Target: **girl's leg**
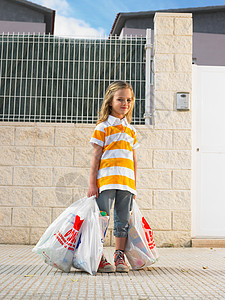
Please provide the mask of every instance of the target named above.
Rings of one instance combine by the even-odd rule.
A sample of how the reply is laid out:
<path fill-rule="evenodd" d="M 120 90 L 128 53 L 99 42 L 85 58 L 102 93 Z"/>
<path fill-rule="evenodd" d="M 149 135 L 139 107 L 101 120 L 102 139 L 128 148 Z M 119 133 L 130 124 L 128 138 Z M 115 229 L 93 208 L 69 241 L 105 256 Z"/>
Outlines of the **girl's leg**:
<path fill-rule="evenodd" d="M 124 251 L 125 249 L 125 248 L 127 237 L 116 237 L 115 235 L 115 246 L 116 250 L 120 250 Z"/>
<path fill-rule="evenodd" d="M 100 211 L 104 211 L 106 212 L 108 216 L 110 216 L 110 212 L 113 202 L 115 198 L 116 192 L 116 190 L 105 190 L 100 193 L 98 198 L 96 200 L 97 203 Z"/>
<path fill-rule="evenodd" d="M 118 251 L 117 246 L 125 247 L 126 239 L 128 235 L 128 231 L 129 225 L 128 223 L 130 218 L 130 211 L 132 210 L 133 202 L 133 194 L 128 191 L 122 190 L 118 190 L 117 189 L 116 194 L 114 209 L 114 234 L 116 241 L 116 251 L 117 249 Z M 116 239 L 118 237 L 121 239 Z M 119 250 L 123 250 L 125 249 L 121 249 Z"/>
<path fill-rule="evenodd" d="M 117 190 L 114 209 L 114 230 L 115 242 L 116 250 L 114 256 L 114 260 L 117 272 L 128 272 L 129 268 L 125 262 L 124 253 L 127 237 L 129 224 L 128 224 L 130 217 L 130 212 L 132 208 L 133 202 L 133 195 L 129 191 Z"/>

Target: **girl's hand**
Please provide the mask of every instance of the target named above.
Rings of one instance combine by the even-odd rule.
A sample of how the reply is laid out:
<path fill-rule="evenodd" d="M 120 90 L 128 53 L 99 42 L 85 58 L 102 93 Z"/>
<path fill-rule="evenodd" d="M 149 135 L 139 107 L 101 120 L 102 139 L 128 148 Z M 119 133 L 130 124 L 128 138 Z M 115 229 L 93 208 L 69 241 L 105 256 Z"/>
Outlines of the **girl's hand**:
<path fill-rule="evenodd" d="M 90 185 L 88 189 L 88 191 L 87 196 L 90 197 L 96 195 L 96 197 L 97 199 L 99 195 L 98 191 L 98 189 L 97 185 Z"/>

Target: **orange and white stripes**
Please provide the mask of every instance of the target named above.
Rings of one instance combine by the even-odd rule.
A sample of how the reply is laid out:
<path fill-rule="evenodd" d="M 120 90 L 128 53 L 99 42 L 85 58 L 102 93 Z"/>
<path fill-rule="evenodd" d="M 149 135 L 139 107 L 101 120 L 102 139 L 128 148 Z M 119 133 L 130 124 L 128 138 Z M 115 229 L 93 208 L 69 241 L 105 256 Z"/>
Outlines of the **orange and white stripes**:
<path fill-rule="evenodd" d="M 101 123 L 96 126 L 94 133 L 90 141 L 91 145 L 95 143 L 103 147 L 103 152 L 101 160 L 97 177 L 97 184 L 99 188 L 99 192 L 109 189 L 116 189 L 127 190 L 134 194 L 136 194 L 134 170 L 133 153 L 133 149 L 135 149 L 139 146 L 137 142 L 136 132 L 132 125 L 128 124 L 126 118 L 121 120 L 110 115 L 107 121 Z"/>

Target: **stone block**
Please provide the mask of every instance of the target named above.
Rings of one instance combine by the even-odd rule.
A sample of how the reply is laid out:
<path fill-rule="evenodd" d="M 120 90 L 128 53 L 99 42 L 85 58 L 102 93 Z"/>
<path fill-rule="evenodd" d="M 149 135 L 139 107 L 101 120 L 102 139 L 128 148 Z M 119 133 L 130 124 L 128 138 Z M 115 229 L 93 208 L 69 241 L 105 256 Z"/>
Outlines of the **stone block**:
<path fill-rule="evenodd" d="M 166 171 L 152 170 L 139 169 L 137 173 L 137 189 L 147 189 L 145 188 L 151 189 L 156 188 L 161 189 L 159 188 L 164 188 L 166 189 L 171 188 L 171 173 L 170 171 Z"/>
<path fill-rule="evenodd" d="M 22 226 L 27 227 L 25 226 L 36 227 L 42 227 L 49 226 L 51 222 L 51 209 L 49 208 L 39 208 L 41 207 L 31 208 L 24 207 L 22 208 L 18 207 L 14 207 L 13 209 L 13 213 L 12 222 L 13 226 Z"/>
<path fill-rule="evenodd" d="M 0 212 L 0 226 L 10 226 L 11 224 L 11 210 L 13 210 L 9 207 L 1 207 Z"/>
<path fill-rule="evenodd" d="M 67 187 L 55 187 L 51 188 L 34 188 L 33 195 L 33 204 L 34 206 L 43 207 L 65 207 L 65 208 L 71 205 L 72 203 L 72 189 Z"/>
<path fill-rule="evenodd" d="M 191 169 L 191 151 L 187 150 L 155 150 L 154 152 L 153 167 L 157 169 Z"/>
<path fill-rule="evenodd" d="M 62 214 L 65 210 L 65 208 L 53 208 L 52 218 L 51 222 L 52 222 L 57 218 L 61 215 L 59 214 Z"/>
<path fill-rule="evenodd" d="M 15 165 L 25 166 L 26 165 L 34 165 L 35 149 L 34 147 L 15 147 Z"/>
<path fill-rule="evenodd" d="M 164 149 L 172 148 L 172 131 L 160 130 L 154 130 L 138 129 L 137 134 L 137 138 L 140 145 L 141 152 L 138 147 L 137 152 L 137 157 L 141 156 L 141 153 L 143 149 L 150 149 L 155 148 L 160 149 Z"/>
<path fill-rule="evenodd" d="M 0 166 L 0 185 L 12 185 L 13 173 L 13 168 L 8 166 Z"/>
<path fill-rule="evenodd" d="M 73 148 L 71 147 L 38 147 L 36 148 L 35 159 L 35 165 L 42 166 L 73 166 Z"/>
<path fill-rule="evenodd" d="M 192 135 L 191 131 L 185 131 L 181 130 L 183 131 L 174 131 L 173 136 L 173 147 L 174 149 L 178 149 L 191 150 L 192 148 Z"/>
<path fill-rule="evenodd" d="M 138 168 L 145 169 L 153 168 L 152 167 L 152 151 L 148 149 L 142 149 L 140 153 L 137 154 L 137 164 Z"/>
<path fill-rule="evenodd" d="M 175 18 L 174 23 L 174 33 L 175 35 L 179 35 L 183 36 L 185 35 L 192 36 L 193 32 L 192 23 L 192 18 Z"/>
<path fill-rule="evenodd" d="M 14 144 L 14 127 L 9 127 L 1 126 L 0 129 L 0 145 L 3 146 L 3 145 L 5 146 L 9 146 Z"/>
<path fill-rule="evenodd" d="M 190 129 L 191 131 L 192 123 L 192 115 L 190 112 L 186 111 L 160 111 L 156 111 L 154 117 L 155 129 Z"/>
<path fill-rule="evenodd" d="M 139 189 L 138 188 L 137 193 L 136 201 L 140 209 L 152 209 L 152 198 L 153 198 L 152 194 L 152 190 L 148 189 Z"/>
<path fill-rule="evenodd" d="M 172 178 L 173 186 L 172 188 L 175 189 L 184 189 L 188 190 L 191 189 L 191 170 L 173 170 Z"/>
<path fill-rule="evenodd" d="M 33 165 L 34 161 L 34 148 L 30 147 L 21 147 L 7 146 L 4 146 L 0 147 L 0 165 L 7 165 L 11 166 L 20 165 Z"/>
<path fill-rule="evenodd" d="M 16 130 L 16 140 L 15 144 L 17 145 L 28 146 L 53 146 L 54 142 L 54 128 L 46 127 L 17 127 Z"/>
<path fill-rule="evenodd" d="M 9 187 L 7 186 L 3 187 L 5 186 L 1 186 L 0 189 L 0 207 L 3 206 L 10 206 L 14 203 L 9 203 L 8 198 L 9 200 Z"/>
<path fill-rule="evenodd" d="M 37 126 L 36 133 L 36 145 L 39 146 L 53 146 L 54 144 L 54 139 L 55 131 L 54 127 L 47 127 Z"/>
<path fill-rule="evenodd" d="M 155 54 L 191 54 L 192 52 L 192 36 L 174 36 L 158 35 L 154 43 Z"/>
<path fill-rule="evenodd" d="M 2 227 L 0 229 L 0 243 L 3 244 L 29 244 L 29 230 L 28 228 Z"/>
<path fill-rule="evenodd" d="M 174 29 L 174 19 L 171 15 L 171 17 L 167 16 L 168 17 L 157 18 L 157 22 L 155 28 L 154 35 L 173 35 Z"/>
<path fill-rule="evenodd" d="M 52 168 L 38 167 L 15 167 L 14 178 L 14 183 L 15 185 L 26 186 L 51 186 L 52 184 Z"/>
<path fill-rule="evenodd" d="M 192 73 L 178 72 L 170 73 L 162 72 L 158 72 L 160 73 L 155 73 L 155 95 L 157 95 L 156 92 L 159 91 L 172 91 L 177 92 L 181 91 L 186 92 L 190 92 L 192 88 Z"/>
<path fill-rule="evenodd" d="M 154 59 L 154 72 L 174 72 L 174 54 L 155 54 Z"/>
<path fill-rule="evenodd" d="M 16 127 L 15 138 L 15 143 L 16 145 L 29 146 L 35 146 L 36 144 L 36 139 L 37 135 L 36 131 L 36 127 Z"/>
<path fill-rule="evenodd" d="M 174 110 L 174 92 L 166 91 L 157 91 L 157 93 L 155 93 L 154 99 L 155 109 L 158 110 Z"/>
<path fill-rule="evenodd" d="M 1 186 L 0 189 L 0 206 L 12 206 L 10 207 L 19 206 L 31 206 L 32 204 L 32 188 L 22 188 L 14 186 Z"/>
<path fill-rule="evenodd" d="M 90 147 L 89 142 L 94 131 L 95 125 L 91 126 L 83 126 L 64 127 L 56 128 L 55 143 L 56 146 L 63 146 L 84 147 Z"/>
<path fill-rule="evenodd" d="M 191 191 L 169 191 L 171 190 L 166 191 L 162 191 L 158 190 L 159 191 L 154 191 L 153 205 L 153 209 L 155 210 L 159 209 L 160 210 L 182 210 L 187 211 L 191 209 Z"/>
<path fill-rule="evenodd" d="M 63 168 L 58 167 L 54 168 L 54 186 L 61 187 L 72 187 L 83 188 L 87 188 L 89 183 L 89 174 L 90 170 L 89 169 L 77 168 Z"/>
<path fill-rule="evenodd" d="M 91 165 L 91 161 L 93 153 L 93 149 L 91 145 L 88 147 L 75 147 L 75 161 L 74 165 L 77 167 L 90 167 Z"/>
<path fill-rule="evenodd" d="M 149 224 L 152 230 L 171 230 L 171 213 L 170 211 L 156 210 L 141 210 L 142 213 L 145 218 Z"/>
<path fill-rule="evenodd" d="M 154 231 L 153 236 L 155 243 L 157 247 L 190 247 L 191 245 L 191 232 L 183 231 Z"/>
<path fill-rule="evenodd" d="M 2 146 L 4 147 L 0 147 L 0 165 L 3 166 L 8 166 L 6 165 L 10 166 L 15 164 L 15 148 L 10 146 Z"/>
<path fill-rule="evenodd" d="M 173 212 L 173 230 L 187 231 L 191 231 L 191 222 L 192 224 L 191 216 L 191 212 L 189 211 L 177 211 Z"/>
<path fill-rule="evenodd" d="M 76 126 L 75 128 L 76 144 L 77 147 L 86 147 L 90 148 L 91 147 L 89 142 L 94 132 L 95 126 L 94 124 L 93 126 L 89 127 L 80 127 Z"/>
<path fill-rule="evenodd" d="M 67 127 L 56 127 L 55 136 L 55 146 L 59 146 L 58 147 L 62 146 L 66 147 L 71 146 L 75 146 L 76 144 L 76 138 L 74 124 L 73 126 Z"/>
<path fill-rule="evenodd" d="M 24 187 L 10 186 L 12 187 L 7 187 L 8 192 L 8 196 L 7 200 L 8 204 L 6 204 L 13 207 L 18 206 L 22 207 L 27 206 L 31 206 L 32 204 L 32 188 L 28 187 L 22 188 Z M 5 203 L 4 196 L 1 197 L 1 187 L 0 189 L 0 204 L 7 205 L 3 203 Z M 7 196 L 7 193 L 6 194 Z"/>
<path fill-rule="evenodd" d="M 184 72 L 191 73 L 192 71 L 192 54 L 175 54 L 174 59 L 174 68 L 175 72 Z"/>
<path fill-rule="evenodd" d="M 36 228 L 31 228 L 30 231 L 30 244 L 33 245 L 37 244 L 37 243 L 40 239 L 42 235 L 43 235 L 47 228 L 47 227 L 42 228 L 38 228 L 34 227 Z"/>
<path fill-rule="evenodd" d="M 86 196 L 87 196 L 87 188 L 82 188 L 84 189 L 80 188 L 77 188 L 73 189 L 73 202 L 74 202 Z"/>

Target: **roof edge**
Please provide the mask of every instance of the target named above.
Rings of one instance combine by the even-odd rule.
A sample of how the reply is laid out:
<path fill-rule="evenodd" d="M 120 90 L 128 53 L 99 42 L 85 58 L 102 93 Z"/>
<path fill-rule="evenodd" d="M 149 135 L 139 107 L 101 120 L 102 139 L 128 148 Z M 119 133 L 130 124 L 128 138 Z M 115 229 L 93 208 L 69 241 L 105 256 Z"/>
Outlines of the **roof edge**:
<path fill-rule="evenodd" d="M 35 9 L 43 11 L 50 13 L 52 13 L 54 10 L 38 4 L 31 2 L 33 1 L 23 0 L 11 0 L 13 1 L 21 4 L 22 5 L 29 6 Z"/>
<path fill-rule="evenodd" d="M 114 35 L 118 34 L 114 31 L 119 31 L 121 32 L 122 27 L 124 24 L 126 19 L 132 18 L 136 16 L 147 17 L 156 13 L 157 12 L 172 12 L 185 13 L 190 12 L 188 13 L 200 12 L 204 13 L 205 12 L 214 12 L 220 10 L 224 10 L 225 12 L 225 5 L 221 6 L 222 5 L 218 5 L 216 6 L 194 7 L 188 8 L 169 9 L 157 10 L 148 11 L 132 12 L 122 12 L 118 13 L 115 19 L 110 32 L 110 35 Z"/>

